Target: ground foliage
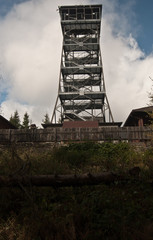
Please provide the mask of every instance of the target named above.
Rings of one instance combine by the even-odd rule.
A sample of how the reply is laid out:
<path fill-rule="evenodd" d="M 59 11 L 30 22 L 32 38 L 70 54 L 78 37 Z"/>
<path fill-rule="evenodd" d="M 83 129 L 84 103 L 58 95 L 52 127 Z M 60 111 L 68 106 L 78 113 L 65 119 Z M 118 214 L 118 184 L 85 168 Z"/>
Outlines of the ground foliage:
<path fill-rule="evenodd" d="M 111 171 L 117 173 L 127 173 L 132 167 L 139 166 L 141 169 L 139 182 L 132 177 L 128 182 L 117 182 L 108 185 L 86 186 L 74 188 L 70 187 L 61 188 L 43 187 L 30 187 L 26 188 L 21 185 L 20 188 L 0 188 L 0 240 L 70 240 L 100 240 L 147 240 L 152 239 L 153 233 L 153 187 L 151 183 L 153 167 L 153 148 L 141 152 L 135 151 L 128 143 L 119 143 L 115 144 L 110 142 L 100 144 L 88 142 L 76 144 L 72 143 L 67 146 L 57 147 L 51 150 L 41 152 L 35 149 L 29 149 L 24 151 L 12 146 L 7 150 L 0 151 L 0 174 L 5 176 L 12 175 L 60 174 L 76 174 L 88 172 L 95 173 L 106 171 Z"/>

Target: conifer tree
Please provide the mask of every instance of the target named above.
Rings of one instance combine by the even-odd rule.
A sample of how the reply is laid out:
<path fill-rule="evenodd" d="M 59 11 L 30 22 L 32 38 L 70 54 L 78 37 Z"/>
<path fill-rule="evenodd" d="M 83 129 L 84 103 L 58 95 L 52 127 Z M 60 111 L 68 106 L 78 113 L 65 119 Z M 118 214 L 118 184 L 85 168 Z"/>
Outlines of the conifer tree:
<path fill-rule="evenodd" d="M 153 86 L 152 84 L 151 92 L 149 93 L 149 97 L 150 103 L 149 101 L 149 106 L 153 106 Z M 153 111 L 150 111 L 149 115 L 151 120 L 150 119 L 151 123 L 150 126 L 153 131 Z M 152 81 L 153 83 L 153 80 L 150 76 L 150 78 Z M 153 141 L 153 135 L 151 139 L 152 139 L 152 143 Z"/>
<path fill-rule="evenodd" d="M 150 105 L 153 105 L 153 86 L 152 84 L 151 92 L 149 94 Z M 150 78 L 152 81 L 153 83 L 153 80 L 150 76 Z"/>
<path fill-rule="evenodd" d="M 44 116 L 43 123 L 46 124 L 50 123 L 50 121 L 48 113 L 47 112 Z"/>
<path fill-rule="evenodd" d="M 30 122 L 28 113 L 26 111 L 23 118 L 22 127 L 23 128 L 28 129 L 29 127 L 29 122 Z"/>
<path fill-rule="evenodd" d="M 10 121 L 15 127 L 20 128 L 21 127 L 20 122 L 20 118 L 17 110 L 15 111 L 13 117 L 11 114 Z"/>

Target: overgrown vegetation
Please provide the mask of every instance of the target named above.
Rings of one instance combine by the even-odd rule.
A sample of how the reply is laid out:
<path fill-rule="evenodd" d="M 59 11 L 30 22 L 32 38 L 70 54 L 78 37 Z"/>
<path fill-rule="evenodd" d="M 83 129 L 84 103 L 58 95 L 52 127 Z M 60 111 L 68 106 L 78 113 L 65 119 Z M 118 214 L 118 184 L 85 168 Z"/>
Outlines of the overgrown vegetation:
<path fill-rule="evenodd" d="M 26 175 L 49 174 L 66 174 L 73 173 L 75 174 L 88 172 L 95 173 L 106 171 L 111 171 L 117 173 L 127 173 L 129 169 L 139 166 L 141 170 L 138 182 L 133 178 L 127 182 L 117 182 L 108 185 L 86 186 L 74 188 L 68 187 L 56 189 L 51 187 L 30 187 L 26 188 L 22 186 L 19 188 L 1 188 L 0 209 L 0 240 L 66 240 L 97 240 L 101 239 L 108 240 L 147 240 L 152 239 L 153 233 L 153 188 L 151 183 L 153 166 L 153 149 L 151 148 L 143 152 L 137 152 L 128 143 L 120 143 L 114 144 L 110 142 L 100 144 L 88 142 L 84 143 L 72 144 L 41 153 L 30 148 L 26 151 L 18 149 L 14 146 L 7 150 L 0 151 L 0 175 L 6 176 L 11 175 Z"/>

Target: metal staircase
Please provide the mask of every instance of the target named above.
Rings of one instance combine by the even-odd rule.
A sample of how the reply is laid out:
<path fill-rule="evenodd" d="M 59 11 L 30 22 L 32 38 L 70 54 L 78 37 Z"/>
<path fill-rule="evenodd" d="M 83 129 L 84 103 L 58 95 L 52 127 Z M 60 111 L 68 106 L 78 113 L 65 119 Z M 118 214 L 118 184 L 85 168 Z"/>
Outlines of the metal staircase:
<path fill-rule="evenodd" d="M 61 19 L 61 24 L 63 36 L 63 41 L 60 73 L 58 94 L 51 121 L 53 123 L 62 123 L 65 121 L 94 121 L 96 120 L 102 123 L 109 122 L 114 122 L 113 118 L 106 94 L 101 54 L 100 49 L 100 31 L 101 25 L 102 5 L 87 5 L 83 6 L 77 5 L 79 6 L 63 6 L 59 7 L 59 11 Z"/>

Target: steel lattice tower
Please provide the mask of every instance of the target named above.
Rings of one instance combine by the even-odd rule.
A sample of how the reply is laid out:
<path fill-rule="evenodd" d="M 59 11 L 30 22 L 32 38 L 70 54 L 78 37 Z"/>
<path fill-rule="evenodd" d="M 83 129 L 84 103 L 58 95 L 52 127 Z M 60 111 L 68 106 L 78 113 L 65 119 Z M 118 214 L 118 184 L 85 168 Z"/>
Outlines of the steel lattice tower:
<path fill-rule="evenodd" d="M 62 123 L 65 121 L 94 121 L 96 120 L 101 123 L 114 122 L 110 107 L 108 101 L 106 93 L 100 47 L 100 31 L 101 27 L 102 5 L 86 5 L 84 6 L 81 5 L 77 6 L 63 6 L 59 7 L 59 11 L 61 19 L 61 25 L 63 36 L 63 41 L 59 82 L 59 88 L 56 102 L 51 121 L 53 123 Z"/>

